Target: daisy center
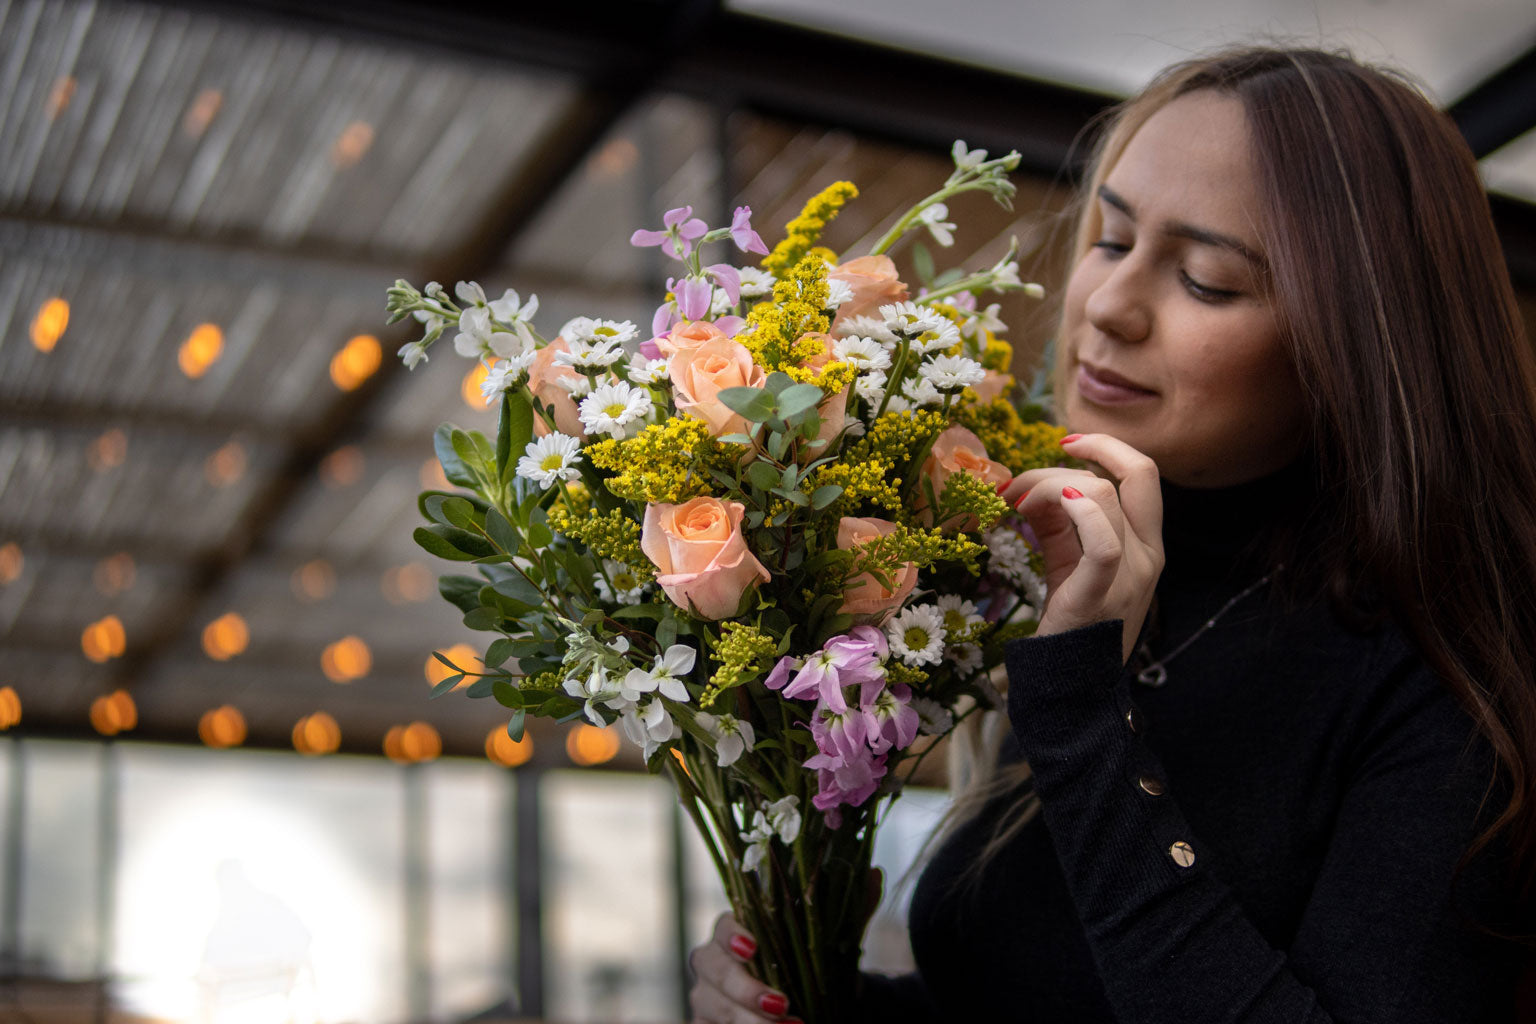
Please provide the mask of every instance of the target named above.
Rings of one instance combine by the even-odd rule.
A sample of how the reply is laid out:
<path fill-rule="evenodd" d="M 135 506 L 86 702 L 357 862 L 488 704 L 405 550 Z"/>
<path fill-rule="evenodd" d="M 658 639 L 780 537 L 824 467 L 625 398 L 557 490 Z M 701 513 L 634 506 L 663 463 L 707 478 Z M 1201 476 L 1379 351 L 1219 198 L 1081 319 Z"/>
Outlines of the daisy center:
<path fill-rule="evenodd" d="M 615 402 L 604 407 L 603 411 L 606 416 L 616 419 L 621 417 L 627 411 L 627 405 L 623 403 Z"/>
<path fill-rule="evenodd" d="M 553 471 L 561 469 L 564 463 L 564 457 L 559 454 L 551 454 L 545 456 L 540 465 L 541 470 L 548 471 Z"/>
<path fill-rule="evenodd" d="M 916 651 L 927 647 L 930 641 L 928 631 L 918 626 L 911 626 L 906 629 L 903 635 L 903 639 L 909 649 Z"/>
<path fill-rule="evenodd" d="M 944 624 L 947 631 L 952 632 L 959 632 L 965 629 L 966 621 L 963 615 L 959 612 L 955 610 L 946 610 L 944 617 Z"/>

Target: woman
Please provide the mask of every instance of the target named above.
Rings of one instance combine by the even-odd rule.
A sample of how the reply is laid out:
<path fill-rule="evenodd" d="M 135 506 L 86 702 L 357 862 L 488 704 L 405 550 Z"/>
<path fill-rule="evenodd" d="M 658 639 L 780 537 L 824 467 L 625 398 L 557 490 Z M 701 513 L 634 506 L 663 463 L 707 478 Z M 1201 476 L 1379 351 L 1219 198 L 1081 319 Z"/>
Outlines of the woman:
<path fill-rule="evenodd" d="M 1008 719 L 998 771 L 966 791 L 915 892 L 910 922 L 919 975 L 866 981 L 868 1020 L 1176 1021 L 1511 1021 L 1523 947 L 1502 938 L 1525 928 L 1536 833 L 1531 792 L 1536 736 L 1536 375 L 1472 158 L 1450 122 L 1398 79 L 1330 53 L 1235 50 L 1170 68 L 1108 126 L 1091 176 L 1061 322 L 1058 398 L 1070 429 L 1064 450 L 1103 471 L 1033 470 L 1008 488 L 1042 542 L 1050 597 L 1036 636 L 1010 645 Z M 795 1013 L 746 971 L 752 940 L 726 917 L 693 957 L 695 1019 L 743 1023 Z"/>

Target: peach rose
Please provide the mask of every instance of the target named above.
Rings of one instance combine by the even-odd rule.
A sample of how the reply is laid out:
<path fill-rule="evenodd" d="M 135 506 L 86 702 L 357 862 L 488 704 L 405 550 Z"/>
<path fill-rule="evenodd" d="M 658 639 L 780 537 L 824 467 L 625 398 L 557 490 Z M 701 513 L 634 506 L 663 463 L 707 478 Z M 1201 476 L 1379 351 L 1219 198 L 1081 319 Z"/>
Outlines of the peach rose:
<path fill-rule="evenodd" d="M 717 399 L 718 392 L 731 387 L 764 387 L 766 379 L 763 369 L 755 365 L 750 352 L 742 345 L 722 336 L 693 348 L 680 350 L 667 361 L 677 410 L 704 421 L 714 437 L 746 431 L 746 420 Z"/>
<path fill-rule="evenodd" d="M 701 495 L 683 504 L 649 504 L 646 509 L 641 538 L 642 551 L 658 568 L 657 583 L 674 603 L 702 618 L 716 620 L 735 614 L 746 590 L 770 579 L 770 574 L 749 551 L 741 531 L 744 504 Z"/>
<path fill-rule="evenodd" d="M 853 297 L 839 307 L 833 326 L 834 332 L 843 321 L 852 317 L 875 314 L 880 306 L 903 301 L 908 298 L 908 289 L 899 279 L 895 264 L 889 257 L 882 254 L 852 259 L 833 269 L 828 276 L 830 280 L 842 281 L 852 289 Z"/>
<path fill-rule="evenodd" d="M 1013 386 L 1015 382 L 1012 375 L 989 369 L 985 371 L 985 376 L 983 380 L 972 387 L 981 402 L 990 402 L 1000 397 Z"/>
<path fill-rule="evenodd" d="M 663 357 L 668 358 L 680 352 L 695 349 L 707 342 L 727 338 L 725 334 L 712 323 L 701 321 L 683 321 L 674 326 L 666 336 L 657 336 L 655 342 Z"/>
<path fill-rule="evenodd" d="M 964 427 L 952 424 L 936 438 L 923 468 L 923 475 L 931 484 L 935 498 L 941 498 L 948 479 L 954 472 L 963 470 L 995 487 L 1011 480 L 1014 475 L 1006 466 L 990 458 L 979 438 Z M 965 521 L 954 521 L 941 525 L 962 530 L 973 530 L 979 525 L 975 517 L 971 516 Z M 926 505 L 926 495 L 919 498 L 919 505 Z M 931 518 L 931 512 L 925 512 L 925 522 Z"/>
<path fill-rule="evenodd" d="M 821 426 L 817 436 L 819 440 L 830 443 L 844 428 L 846 421 L 846 413 L 848 390 L 844 389 L 823 399 L 817 410 L 821 420 Z M 824 446 L 811 451 L 815 458 L 820 458 L 828 452 Z"/>
<path fill-rule="evenodd" d="M 854 616 L 856 620 L 878 623 L 897 610 L 914 588 L 918 572 L 912 563 L 906 563 L 893 579 L 894 589 L 888 589 L 870 573 L 861 573 L 848 581 L 843 602 L 840 611 Z M 855 550 L 876 537 L 890 534 L 895 528 L 895 523 L 877 518 L 843 517 L 839 522 L 837 548 L 847 550 Z"/>
<path fill-rule="evenodd" d="M 529 368 L 528 389 L 544 405 L 552 407 L 557 428 L 561 432 L 584 440 L 586 435 L 579 416 L 577 402 L 566 389 L 557 382 L 562 379 L 578 379 L 582 376 L 569 366 L 555 362 L 555 354 L 569 350 L 567 343 L 562 337 L 557 337 L 537 353 Z M 542 417 L 535 415 L 534 426 L 536 435 L 543 436 L 550 432 Z"/>

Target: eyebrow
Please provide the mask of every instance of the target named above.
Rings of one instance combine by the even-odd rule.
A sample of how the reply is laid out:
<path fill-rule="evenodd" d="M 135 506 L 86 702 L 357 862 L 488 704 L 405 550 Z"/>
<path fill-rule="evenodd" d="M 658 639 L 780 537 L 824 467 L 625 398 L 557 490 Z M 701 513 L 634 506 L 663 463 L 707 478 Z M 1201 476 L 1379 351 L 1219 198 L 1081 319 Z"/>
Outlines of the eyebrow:
<path fill-rule="evenodd" d="M 1230 250 L 1248 260 L 1255 268 L 1264 269 L 1268 263 L 1263 257 L 1237 238 L 1181 221 L 1172 221 L 1163 226 L 1164 232 L 1175 237 L 1185 238 L 1200 243 Z M 1106 185 L 1100 185 L 1098 195 L 1105 202 L 1120 211 L 1133 221 L 1137 218 L 1130 203 Z"/>

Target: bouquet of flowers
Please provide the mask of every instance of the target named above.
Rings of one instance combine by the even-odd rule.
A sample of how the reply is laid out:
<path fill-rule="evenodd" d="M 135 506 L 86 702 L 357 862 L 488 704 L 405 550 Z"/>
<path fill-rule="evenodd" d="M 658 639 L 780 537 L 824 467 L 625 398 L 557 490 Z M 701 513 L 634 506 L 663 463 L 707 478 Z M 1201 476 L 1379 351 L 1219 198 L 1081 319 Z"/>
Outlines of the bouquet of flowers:
<path fill-rule="evenodd" d="M 466 692 L 505 704 L 515 740 L 529 715 L 620 727 L 654 772 L 668 772 L 712 856 L 737 917 L 759 938 L 758 969 L 809 1021 L 842 1020 L 854 995 L 876 824 L 929 749 L 963 717 L 997 701 L 988 679 L 1008 639 L 1031 632 L 1044 593 L 1027 531 L 998 493 L 1017 472 L 1061 462 L 1060 431 L 1017 407 L 997 305 L 981 307 L 978 295 L 1017 289 L 1043 294 L 1017 277 L 1017 243 L 992 267 L 934 275 L 926 248 L 914 255 L 926 288 L 913 297 L 887 252 L 910 233 L 926 230 L 942 246 L 952 242 L 946 199 L 981 190 L 1008 207 L 1017 153 L 993 160 L 957 141 L 948 181 L 902 216 L 867 255 L 842 259 L 817 245 L 821 231 L 858 189 L 839 181 L 812 198 L 771 252 L 739 207 L 728 227 L 711 228 L 687 207 L 666 212 L 660 229 L 635 231 L 630 244 L 658 247 L 681 265 L 645 337 L 634 323 L 576 317 L 548 340 L 534 328 L 537 297 L 488 299 L 478 284 L 412 286 L 399 280 L 387 295 L 391 322 L 414 316 L 425 334 L 399 351 L 411 367 L 450 329 L 456 352 L 486 364 L 485 395 L 501 403 L 495 438 L 445 425 L 435 433 L 435 451 L 455 492 L 423 492 L 417 542 L 433 555 L 473 565 L 476 574 L 442 576 L 440 593 L 463 611 L 466 626 L 492 634 L 479 673 L 450 666 L 434 697 L 476 675 Z M 706 248 L 724 244 L 763 257 L 756 268 L 704 262 Z"/>

